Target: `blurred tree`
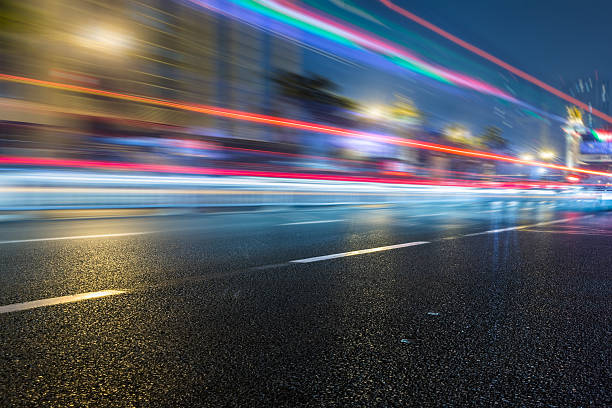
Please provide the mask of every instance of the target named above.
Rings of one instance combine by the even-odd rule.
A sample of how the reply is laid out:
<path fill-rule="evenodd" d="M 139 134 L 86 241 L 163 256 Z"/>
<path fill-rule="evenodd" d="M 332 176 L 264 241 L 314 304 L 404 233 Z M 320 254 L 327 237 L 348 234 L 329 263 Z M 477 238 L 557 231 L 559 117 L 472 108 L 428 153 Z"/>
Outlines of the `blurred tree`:
<path fill-rule="evenodd" d="M 280 95 L 295 103 L 301 107 L 314 118 L 334 122 L 342 121 L 346 119 L 346 115 L 342 115 L 343 111 L 355 109 L 356 105 L 353 101 L 347 98 L 340 96 L 335 93 L 338 88 L 336 84 L 327 78 L 317 75 L 302 75 L 286 71 L 279 71 L 274 74 L 272 79 L 277 85 Z"/>
<path fill-rule="evenodd" d="M 481 143 L 487 147 L 493 149 L 503 149 L 507 147 L 507 141 L 502 136 L 502 131 L 499 127 L 493 126 L 487 126 L 484 131 L 480 138 Z"/>

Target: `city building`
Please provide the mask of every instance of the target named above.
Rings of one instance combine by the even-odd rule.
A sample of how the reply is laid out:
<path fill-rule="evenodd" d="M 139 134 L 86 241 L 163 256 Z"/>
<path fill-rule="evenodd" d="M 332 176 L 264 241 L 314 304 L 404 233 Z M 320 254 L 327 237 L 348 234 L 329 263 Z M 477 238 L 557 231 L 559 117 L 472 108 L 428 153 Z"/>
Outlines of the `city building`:
<path fill-rule="evenodd" d="M 24 0 L 18 5 L 21 18 L 29 29 L 1 34 L 15 43 L 15 50 L 9 54 L 2 65 L 4 72 L 33 78 L 161 99 L 168 99 L 262 113 L 275 112 L 272 73 L 277 69 L 301 72 L 301 51 L 299 45 L 268 32 L 181 1 L 157 0 Z M 0 120 L 27 121 L 46 121 L 53 125 L 67 126 L 77 121 L 88 121 L 88 117 L 137 120 L 143 123 L 160 123 L 196 129 L 202 134 L 219 132 L 225 136 L 266 140 L 274 137 L 262 126 L 237 122 L 224 121 L 205 115 L 126 101 L 112 100 L 98 96 L 23 85 L 13 85 L 0 90 L 5 97 L 29 103 L 34 114 L 29 114 L 23 109 L 5 110 L 0 116 Z M 55 111 L 57 115 L 41 115 L 40 110 Z M 87 123 L 76 126 L 86 129 Z"/>

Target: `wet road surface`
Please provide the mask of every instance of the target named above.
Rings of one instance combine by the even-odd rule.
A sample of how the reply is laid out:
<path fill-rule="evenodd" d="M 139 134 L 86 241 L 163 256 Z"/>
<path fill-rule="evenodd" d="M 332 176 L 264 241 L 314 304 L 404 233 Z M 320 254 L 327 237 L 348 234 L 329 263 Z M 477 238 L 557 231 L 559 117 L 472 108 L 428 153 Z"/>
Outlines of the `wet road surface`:
<path fill-rule="evenodd" d="M 220 214 L 7 222 L 0 224 L 0 406 L 549 406 L 604 406 L 612 401 L 610 336 L 612 213 L 570 211 L 553 201 L 499 201 L 491 202 L 347 207 Z"/>

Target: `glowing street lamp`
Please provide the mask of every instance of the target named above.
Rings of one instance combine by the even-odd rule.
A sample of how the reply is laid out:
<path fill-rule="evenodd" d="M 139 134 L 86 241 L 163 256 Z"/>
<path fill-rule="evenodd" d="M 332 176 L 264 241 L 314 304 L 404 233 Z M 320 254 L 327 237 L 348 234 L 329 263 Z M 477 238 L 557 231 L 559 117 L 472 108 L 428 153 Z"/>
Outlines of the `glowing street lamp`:
<path fill-rule="evenodd" d="M 544 150 L 539 152 L 539 157 L 544 160 L 551 160 L 555 158 L 556 156 L 555 152 L 548 150 Z"/>
<path fill-rule="evenodd" d="M 529 161 L 533 161 L 535 159 L 534 155 L 529 153 L 524 153 L 526 154 L 522 154 L 520 157 L 521 160 Z"/>
<path fill-rule="evenodd" d="M 87 30 L 78 36 L 78 42 L 84 47 L 96 51 L 110 53 L 119 52 L 129 47 L 130 41 L 128 37 L 119 31 L 103 27 L 95 27 Z"/>
<path fill-rule="evenodd" d="M 385 113 L 384 109 L 380 106 L 370 106 L 366 108 L 365 113 L 369 118 L 375 119 L 379 119 L 383 118 Z"/>

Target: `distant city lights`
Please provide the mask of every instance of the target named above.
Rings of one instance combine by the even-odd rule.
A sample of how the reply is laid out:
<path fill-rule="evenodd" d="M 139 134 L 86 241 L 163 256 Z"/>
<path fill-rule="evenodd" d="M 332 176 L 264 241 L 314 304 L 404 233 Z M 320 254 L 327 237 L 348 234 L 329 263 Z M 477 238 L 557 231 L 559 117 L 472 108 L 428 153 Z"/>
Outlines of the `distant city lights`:
<path fill-rule="evenodd" d="M 534 155 L 529 153 L 525 153 L 525 154 L 520 155 L 520 159 L 523 160 L 527 161 L 531 161 L 535 160 L 535 159 Z"/>
<path fill-rule="evenodd" d="M 379 106 L 373 105 L 375 106 L 371 106 L 366 109 L 365 113 L 369 118 L 376 119 L 380 119 L 384 117 L 385 115 L 385 110 L 380 106 Z"/>
<path fill-rule="evenodd" d="M 544 150 L 539 152 L 539 157 L 544 160 L 551 160 L 555 158 L 556 157 L 556 153 L 550 150 Z"/>
<path fill-rule="evenodd" d="M 84 47 L 95 51 L 108 52 L 117 52 L 129 47 L 129 38 L 124 34 L 115 29 L 112 29 L 104 27 L 91 27 L 78 35 L 77 42 Z"/>

